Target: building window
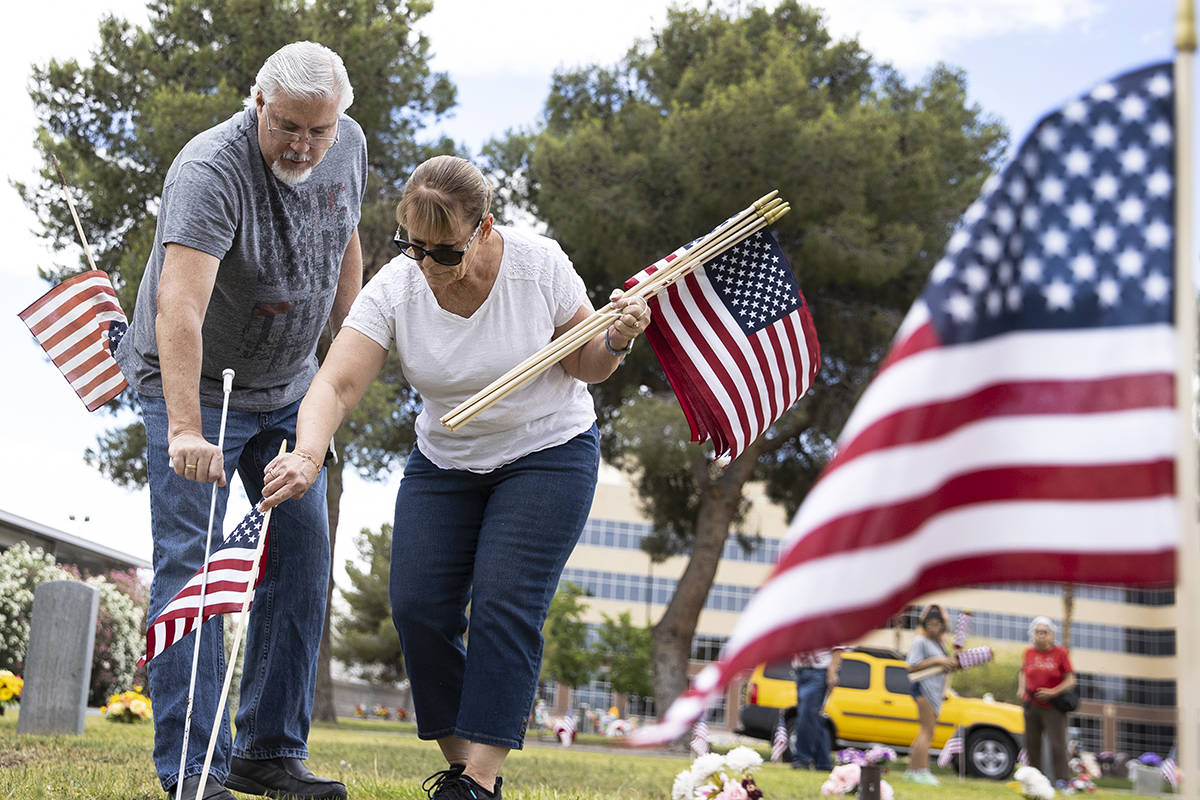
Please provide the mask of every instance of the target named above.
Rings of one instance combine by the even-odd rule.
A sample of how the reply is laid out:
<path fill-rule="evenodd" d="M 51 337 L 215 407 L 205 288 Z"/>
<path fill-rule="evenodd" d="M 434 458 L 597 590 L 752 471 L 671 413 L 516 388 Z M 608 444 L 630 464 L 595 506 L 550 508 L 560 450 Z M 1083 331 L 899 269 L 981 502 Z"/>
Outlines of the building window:
<path fill-rule="evenodd" d="M 1097 753 L 1103 750 L 1103 721 L 1100 717 L 1080 715 L 1071 715 L 1068 720 L 1068 739 L 1077 743 L 1081 750 Z"/>
<path fill-rule="evenodd" d="M 1135 757 L 1147 751 L 1165 757 L 1175 745 L 1176 735 L 1176 726 L 1168 724 L 1156 724 L 1117 720 L 1117 750 Z"/>

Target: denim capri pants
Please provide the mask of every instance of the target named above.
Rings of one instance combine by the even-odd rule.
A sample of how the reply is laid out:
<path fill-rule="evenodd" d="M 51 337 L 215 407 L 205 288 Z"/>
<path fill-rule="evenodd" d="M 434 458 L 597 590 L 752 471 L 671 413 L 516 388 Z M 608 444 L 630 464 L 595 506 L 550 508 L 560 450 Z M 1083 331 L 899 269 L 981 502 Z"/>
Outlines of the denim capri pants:
<path fill-rule="evenodd" d="M 563 568 L 589 517 L 600 459 L 596 425 L 563 444 L 535 452 L 487 473 L 439 469 L 414 447 L 397 494 L 389 589 L 394 623 L 399 635 L 411 688 L 420 739 L 455 738 L 520 750 L 536 693 L 543 648 L 541 629 Z"/>

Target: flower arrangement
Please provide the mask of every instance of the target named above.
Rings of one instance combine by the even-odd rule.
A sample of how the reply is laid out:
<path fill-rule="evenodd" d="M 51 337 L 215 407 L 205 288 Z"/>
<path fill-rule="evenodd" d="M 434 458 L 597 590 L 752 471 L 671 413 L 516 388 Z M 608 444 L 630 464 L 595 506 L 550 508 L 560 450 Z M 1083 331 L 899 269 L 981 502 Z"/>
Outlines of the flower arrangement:
<path fill-rule="evenodd" d="M 131 690 L 116 694 L 110 696 L 106 705 L 101 708 L 101 715 L 106 719 L 113 722 L 135 723 L 153 718 L 151 700 L 143 694 L 141 686 L 136 686 Z"/>
<path fill-rule="evenodd" d="M 896 759 L 896 752 L 891 748 L 876 745 L 865 751 L 854 748 L 846 748 L 837 753 L 837 764 L 821 787 L 821 794 L 829 796 L 857 793 L 861 780 L 862 768 L 866 766 L 881 766 Z M 893 800 L 894 790 L 886 781 L 880 780 L 880 800 Z"/>
<path fill-rule="evenodd" d="M 407 708 L 401 706 L 397 706 L 395 713 L 396 720 L 402 721 L 406 720 L 409 716 L 409 712 Z"/>
<path fill-rule="evenodd" d="M 356 704 L 354 711 L 354 717 L 361 719 L 366 719 L 367 715 L 366 710 L 363 704 L 359 703 L 360 704 Z"/>
<path fill-rule="evenodd" d="M 1020 793 L 1028 800 L 1051 800 L 1055 795 L 1055 791 L 1048 778 L 1036 768 L 1028 766 L 1021 766 L 1014 773 L 1015 780 L 1006 784 Z"/>
<path fill-rule="evenodd" d="M 391 715 L 387 707 L 380 704 L 375 706 L 372 713 L 376 717 L 380 719 L 390 719 Z"/>
<path fill-rule="evenodd" d="M 762 764 L 762 758 L 754 750 L 740 745 L 726 754 L 710 753 L 697 757 L 689 769 L 683 770 L 676 776 L 672 788 L 672 800 L 762 800 L 764 794 L 757 786 L 750 773 Z"/>
<path fill-rule="evenodd" d="M 15 705 L 19 703 L 23 687 L 23 679 L 19 676 L 8 670 L 0 670 L 0 714 L 3 714 L 4 708 L 9 705 Z"/>

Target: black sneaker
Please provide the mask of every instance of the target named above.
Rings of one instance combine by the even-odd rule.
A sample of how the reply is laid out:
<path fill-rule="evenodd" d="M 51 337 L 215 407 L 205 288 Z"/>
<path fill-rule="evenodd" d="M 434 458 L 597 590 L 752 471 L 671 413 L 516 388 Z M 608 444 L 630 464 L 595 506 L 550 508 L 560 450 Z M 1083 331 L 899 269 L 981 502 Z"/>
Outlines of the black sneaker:
<path fill-rule="evenodd" d="M 447 769 L 441 770 L 434 773 L 423 781 L 422 788 L 431 800 L 440 793 L 445 785 L 458 779 L 462 774 L 466 765 L 456 764 L 451 764 Z"/>
<path fill-rule="evenodd" d="M 493 791 L 489 792 L 468 776 L 461 775 L 456 778 L 447 780 L 440 785 L 435 794 L 430 796 L 439 800 L 501 800 L 501 792 L 502 778 L 497 776 Z"/>

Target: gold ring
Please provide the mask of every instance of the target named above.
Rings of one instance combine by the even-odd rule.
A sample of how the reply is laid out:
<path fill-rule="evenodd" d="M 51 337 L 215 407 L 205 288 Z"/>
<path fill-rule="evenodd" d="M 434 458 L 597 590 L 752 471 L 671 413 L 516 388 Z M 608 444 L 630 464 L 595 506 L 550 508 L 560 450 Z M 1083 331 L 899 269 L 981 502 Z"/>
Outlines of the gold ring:
<path fill-rule="evenodd" d="M 195 469 L 197 468 L 197 464 L 185 464 L 185 471 L 189 469 Z"/>

